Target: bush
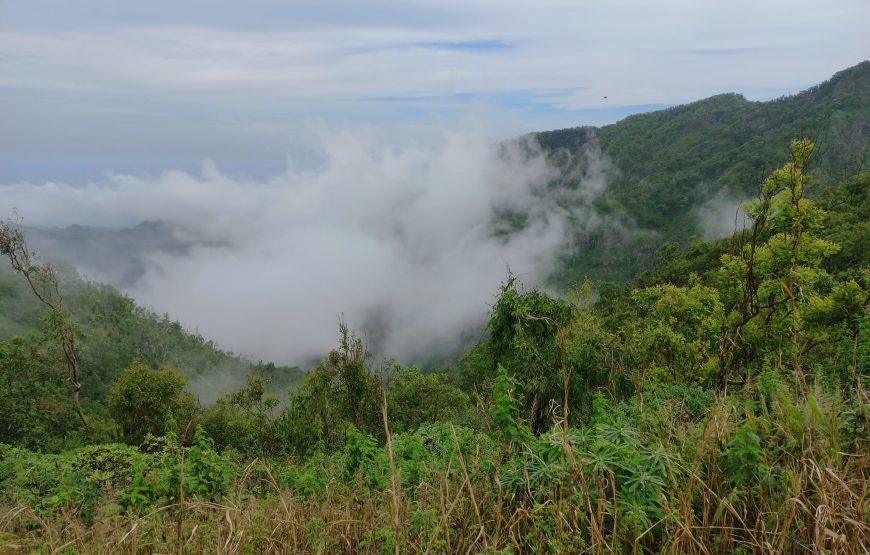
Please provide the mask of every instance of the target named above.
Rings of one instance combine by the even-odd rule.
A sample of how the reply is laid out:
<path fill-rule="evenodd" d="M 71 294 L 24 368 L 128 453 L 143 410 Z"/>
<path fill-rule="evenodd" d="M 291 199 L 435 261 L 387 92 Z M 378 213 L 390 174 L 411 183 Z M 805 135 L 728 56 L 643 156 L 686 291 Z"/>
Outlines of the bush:
<path fill-rule="evenodd" d="M 390 380 L 387 392 L 390 427 L 395 432 L 412 431 L 425 423 L 448 422 L 465 422 L 472 407 L 468 395 L 448 382 L 447 376 L 442 373 L 423 374 L 416 366 L 406 367 L 394 362 L 389 370 Z"/>
<path fill-rule="evenodd" d="M 124 440 L 130 443 L 140 443 L 148 433 L 160 437 L 179 425 L 177 423 L 188 423 L 195 413 L 195 399 L 192 394 L 184 392 L 186 381 L 178 371 L 166 365 L 157 370 L 153 370 L 140 360 L 135 360 L 131 366 L 124 371 L 115 383 L 109 396 L 108 405 L 111 414 L 121 426 Z"/>

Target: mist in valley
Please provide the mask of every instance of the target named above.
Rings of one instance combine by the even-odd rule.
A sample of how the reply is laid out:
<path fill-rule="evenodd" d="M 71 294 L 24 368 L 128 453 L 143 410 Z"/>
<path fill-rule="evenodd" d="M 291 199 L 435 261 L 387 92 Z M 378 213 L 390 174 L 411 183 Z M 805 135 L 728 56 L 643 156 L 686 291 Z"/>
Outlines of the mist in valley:
<path fill-rule="evenodd" d="M 527 287 L 543 284 L 558 254 L 570 246 L 569 217 L 597 226 L 598 217 L 582 209 L 605 189 L 609 166 L 596 149 L 587 149 L 569 188 L 552 187 L 555 180 L 565 178 L 566 167 L 555 168 L 531 138 L 494 144 L 473 128 L 445 131 L 433 147 L 389 145 L 367 133 L 346 131 L 320 134 L 317 149 L 320 161 L 316 168 L 292 169 L 267 179 L 251 180 L 228 176 L 208 161 L 199 173 L 168 171 L 158 175 L 107 174 L 104 178 L 81 185 L 54 182 L 6 184 L 0 188 L 0 206 L 15 207 L 27 229 L 31 246 L 48 257 L 72 261 L 88 279 L 110 283 L 157 313 L 167 313 L 191 329 L 248 358 L 309 366 L 334 346 L 340 318 L 364 337 L 372 353 L 414 363 L 454 352 L 463 342 L 480 336 L 486 314 L 508 272 L 518 275 Z"/>

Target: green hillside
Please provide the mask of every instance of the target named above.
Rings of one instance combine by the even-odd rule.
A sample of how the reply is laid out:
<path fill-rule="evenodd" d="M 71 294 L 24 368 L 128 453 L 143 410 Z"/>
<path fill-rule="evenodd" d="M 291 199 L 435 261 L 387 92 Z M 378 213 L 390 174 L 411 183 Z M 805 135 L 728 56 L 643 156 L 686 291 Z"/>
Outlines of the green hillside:
<path fill-rule="evenodd" d="M 596 279 L 626 280 L 649 265 L 656 245 L 670 241 L 687 242 L 690 237 L 703 234 L 697 209 L 717 196 L 735 205 L 755 194 L 758 182 L 787 159 L 780 146 L 797 137 L 811 138 L 818 146 L 811 173 L 820 184 L 836 183 L 870 166 L 870 61 L 865 61 L 802 93 L 766 102 L 752 102 L 737 94 L 724 94 L 669 109 L 629 117 L 617 123 L 599 128 L 585 127 L 537 133 L 535 137 L 549 153 L 577 153 L 595 144 L 618 170 L 611 175 L 605 194 L 595 202 L 599 212 L 617 217 L 624 224 L 618 227 L 605 226 L 592 232 L 577 231 L 577 248 L 565 256 L 553 279 L 563 287 L 577 284 L 586 274 Z"/>
<path fill-rule="evenodd" d="M 277 367 L 270 363 L 254 363 L 219 348 L 214 342 L 189 332 L 167 315 L 159 316 L 135 304 L 133 300 L 109 286 L 85 281 L 70 267 L 61 267 L 58 272 L 60 289 L 66 306 L 77 324 L 80 334 L 78 361 L 82 371 L 82 399 L 86 410 L 91 407 L 101 415 L 113 383 L 137 359 L 152 367 L 171 366 L 186 378 L 189 388 L 204 402 L 214 401 L 216 396 L 244 385 L 246 374 L 269 379 L 270 391 L 285 399 L 288 388 L 299 384 L 304 374 L 300 368 Z M 8 387 L 0 403 L 0 442 L 11 441 L 45 446 L 56 445 L 66 433 L 76 434 L 75 422 L 69 422 L 61 429 L 47 434 L 41 426 L 62 420 L 70 411 L 68 389 L 47 315 L 24 281 L 4 262 L 0 267 L 0 373 Z M 27 367 L 41 374 L 37 381 L 25 368 L 14 365 L 13 361 L 27 363 Z M 33 398 L 50 398 L 54 401 L 36 407 Z M 26 430 L 17 427 L 23 425 L 22 410 L 27 414 Z"/>

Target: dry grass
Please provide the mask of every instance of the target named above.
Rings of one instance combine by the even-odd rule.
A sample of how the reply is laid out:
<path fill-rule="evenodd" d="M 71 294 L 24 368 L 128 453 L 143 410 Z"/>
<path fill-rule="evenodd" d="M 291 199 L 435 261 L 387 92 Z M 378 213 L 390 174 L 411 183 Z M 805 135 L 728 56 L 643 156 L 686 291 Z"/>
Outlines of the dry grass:
<path fill-rule="evenodd" d="M 398 551 L 410 553 L 465 553 L 511 549 L 519 553 L 536 551 L 545 545 L 557 552 L 646 552 L 652 549 L 673 553 L 733 553 L 740 547 L 751 553 L 869 553 L 870 529 L 866 518 L 870 490 L 865 459 L 851 458 L 844 467 L 835 470 L 808 459 L 793 471 L 795 494 L 782 506 L 735 502 L 727 496 L 722 496 L 693 474 L 683 490 L 668 500 L 668 521 L 657 523 L 658 536 L 666 538 L 658 547 L 645 542 L 651 530 L 633 539 L 622 536 L 606 511 L 583 502 L 583 483 L 579 483 L 576 492 L 556 492 L 534 503 L 527 499 L 512 499 L 499 511 L 500 492 L 490 484 L 464 484 L 445 477 L 441 483 L 420 485 L 413 498 L 402 498 L 397 514 L 391 490 L 379 495 L 332 497 L 323 502 L 297 500 L 289 492 L 277 490 L 267 497 L 217 503 L 187 502 L 182 523 L 178 506 L 167 506 L 137 518 L 113 513 L 110 507 L 100 513 L 90 527 L 69 513 L 46 521 L 26 506 L 8 509 L 0 520 L 0 553 L 32 552 L 105 554 L 114 553 L 365 553 Z M 421 515 L 428 515 L 427 524 L 420 525 Z"/>
<path fill-rule="evenodd" d="M 663 497 L 664 517 L 638 533 L 623 523 L 616 486 L 608 473 L 587 473 L 587 461 L 564 439 L 568 475 L 537 491 L 527 477 L 523 488 L 506 489 L 479 454 L 463 457 L 415 487 L 400 487 L 395 479 L 382 491 L 327 486 L 325 495 L 305 501 L 279 485 L 267 463 L 255 460 L 239 475 L 231 493 L 219 503 L 192 501 L 162 507 L 137 517 L 121 513 L 115 504 L 107 503 L 88 526 L 74 513 L 44 518 L 25 505 L 6 509 L 0 518 L 0 553 L 77 553 L 88 554 L 147 553 L 233 554 L 244 553 L 537 553 L 685 553 L 702 554 L 757 553 L 818 553 L 845 554 L 870 552 L 870 451 L 865 443 L 848 452 L 831 449 L 838 444 L 805 406 L 801 437 L 797 437 L 775 416 L 766 421 L 767 441 L 796 441 L 798 456 L 777 455 L 773 461 L 766 445 L 766 462 L 779 464 L 785 481 L 775 484 L 753 483 L 738 487 L 725 472 L 722 447 L 742 418 L 731 403 L 718 402 L 683 450 L 682 467 L 672 472 Z"/>

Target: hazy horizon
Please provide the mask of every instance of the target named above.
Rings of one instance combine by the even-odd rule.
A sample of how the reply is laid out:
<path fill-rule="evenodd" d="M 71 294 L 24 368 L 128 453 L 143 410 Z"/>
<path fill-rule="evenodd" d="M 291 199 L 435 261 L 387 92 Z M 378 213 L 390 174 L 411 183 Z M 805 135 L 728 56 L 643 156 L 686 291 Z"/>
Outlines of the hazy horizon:
<path fill-rule="evenodd" d="M 465 119 L 483 123 L 487 140 L 501 140 L 531 131 L 611 123 L 629 115 L 732 91 L 754 100 L 766 100 L 804 89 L 869 56 L 863 27 L 870 18 L 870 3 L 847 0 L 819 8 L 811 2 L 655 2 L 492 2 L 418 1 L 399 4 L 379 1 L 362 5 L 344 0 L 288 3 L 268 0 L 238 6 L 225 1 L 156 2 L 35 0 L 0 3 L 0 74 L 0 183 L 47 180 L 81 183 L 109 172 L 157 174 L 169 169 L 195 170 L 206 159 L 233 176 L 263 178 L 304 162 L 311 135 L 324 128 L 369 133 L 400 146 L 433 144 L 445 129 L 461 128 Z"/>

